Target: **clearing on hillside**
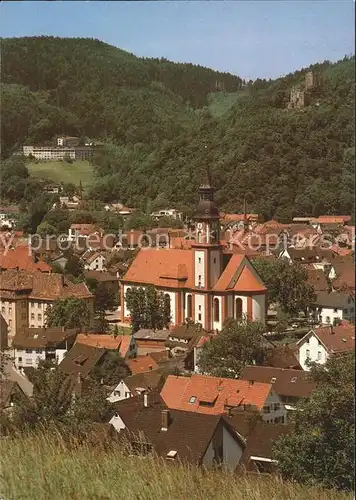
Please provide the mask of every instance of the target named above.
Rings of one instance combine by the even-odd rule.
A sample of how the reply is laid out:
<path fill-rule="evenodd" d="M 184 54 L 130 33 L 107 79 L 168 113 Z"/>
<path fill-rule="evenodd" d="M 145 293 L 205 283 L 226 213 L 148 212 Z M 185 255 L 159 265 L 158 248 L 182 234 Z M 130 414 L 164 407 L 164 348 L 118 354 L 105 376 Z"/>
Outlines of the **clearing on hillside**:
<path fill-rule="evenodd" d="M 84 189 L 87 189 L 94 180 L 93 168 L 88 161 L 82 160 L 76 160 L 72 164 L 60 161 L 52 161 L 36 163 L 29 163 L 27 166 L 31 176 L 39 178 L 48 179 L 56 183 L 72 183 L 76 185 L 81 181 Z"/>

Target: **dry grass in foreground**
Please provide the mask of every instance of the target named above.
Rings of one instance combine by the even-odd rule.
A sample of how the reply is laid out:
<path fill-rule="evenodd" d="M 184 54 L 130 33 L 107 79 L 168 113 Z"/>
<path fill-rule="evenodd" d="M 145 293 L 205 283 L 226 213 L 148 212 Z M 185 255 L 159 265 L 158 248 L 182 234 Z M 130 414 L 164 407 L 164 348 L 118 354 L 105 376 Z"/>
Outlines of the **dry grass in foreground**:
<path fill-rule="evenodd" d="M 192 498 L 199 500 L 211 499 L 218 500 L 304 500 L 312 499 L 327 500 L 352 499 L 351 495 L 288 483 L 268 476 L 239 476 L 224 472 L 204 472 L 196 468 L 171 465 L 161 460 L 126 456 L 117 451 L 105 451 L 101 449 L 85 446 L 66 447 L 59 435 L 54 433 L 13 439 L 0 439 L 0 498 L 7 500 L 129 500 L 184 500 Z"/>

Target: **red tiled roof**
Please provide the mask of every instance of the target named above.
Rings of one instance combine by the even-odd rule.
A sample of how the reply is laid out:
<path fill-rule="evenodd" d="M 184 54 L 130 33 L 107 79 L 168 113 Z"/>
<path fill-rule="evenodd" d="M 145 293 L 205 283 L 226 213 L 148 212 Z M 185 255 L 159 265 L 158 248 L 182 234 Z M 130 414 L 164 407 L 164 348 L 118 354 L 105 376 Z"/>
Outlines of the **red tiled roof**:
<path fill-rule="evenodd" d="M 131 335 L 126 335 L 118 336 L 114 337 L 113 335 L 105 334 L 95 334 L 81 333 L 77 336 L 76 343 L 84 344 L 88 346 L 107 349 L 108 350 L 118 350 L 120 354 L 123 358 L 128 354 L 129 348 L 131 341 Z"/>
<path fill-rule="evenodd" d="M 355 350 L 355 326 L 350 323 L 350 322 L 343 320 L 339 326 L 329 326 L 318 328 L 310 332 L 296 344 L 301 345 L 306 338 L 314 333 L 320 341 L 330 353 L 342 353 Z"/>
<path fill-rule="evenodd" d="M 316 218 L 312 219 L 312 222 L 323 223 L 327 223 L 325 224 L 332 223 L 339 223 L 343 224 L 348 222 L 351 220 L 351 216 L 347 216 L 343 215 L 335 216 L 323 215 Z"/>
<path fill-rule="evenodd" d="M 158 369 L 160 367 L 159 366 L 153 358 L 148 354 L 147 355 L 139 356 L 135 358 L 131 359 L 127 361 L 127 364 L 130 369 L 132 374 L 134 375 L 138 373 L 146 372 Z"/>
<path fill-rule="evenodd" d="M 31 248 L 28 244 L 23 246 L 16 246 L 16 248 L 11 248 L 0 253 L 0 268 L 5 269 L 15 269 L 17 268 L 22 270 L 35 271 L 50 272 L 51 268 L 48 264 L 40 260 L 37 263 L 31 251 Z"/>
<path fill-rule="evenodd" d="M 225 406 L 237 407 L 243 405 L 253 405 L 261 411 L 272 388 L 271 384 L 259 383 L 255 383 L 251 385 L 248 381 L 233 379 L 228 379 L 194 374 L 191 378 L 185 377 L 168 376 L 161 392 L 161 396 L 169 408 L 214 415 L 223 414 L 226 410 Z"/>
<path fill-rule="evenodd" d="M 21 270 L 10 269 L 0 273 L 0 289 L 1 295 L 8 293 L 13 294 L 21 290 L 27 291 L 28 297 L 33 299 L 54 300 L 61 298 L 74 297 L 81 299 L 88 299 L 94 297 L 89 291 L 85 283 L 73 283 L 62 275 L 55 273 L 43 273 L 38 271 L 32 272 Z"/>
<path fill-rule="evenodd" d="M 173 249 L 160 249 L 149 248 L 145 249 L 141 249 L 122 280 L 128 282 L 150 284 L 166 288 L 175 287 L 193 287 L 193 259 L 190 251 Z"/>
<path fill-rule="evenodd" d="M 251 263 L 245 255 L 233 254 L 229 262 L 213 289 L 217 291 L 232 290 L 245 292 L 256 291 L 266 291 L 266 288 L 253 267 Z"/>

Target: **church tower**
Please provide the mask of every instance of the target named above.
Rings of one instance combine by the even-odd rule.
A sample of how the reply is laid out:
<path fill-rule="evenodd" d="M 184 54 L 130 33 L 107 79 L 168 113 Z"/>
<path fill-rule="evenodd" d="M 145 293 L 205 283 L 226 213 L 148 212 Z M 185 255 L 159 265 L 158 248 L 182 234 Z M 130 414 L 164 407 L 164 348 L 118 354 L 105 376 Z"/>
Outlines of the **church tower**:
<path fill-rule="evenodd" d="M 215 285 L 222 272 L 222 247 L 220 243 L 220 219 L 219 210 L 214 200 L 214 190 L 211 184 L 210 176 L 208 172 L 207 178 L 199 188 L 199 192 L 200 198 L 194 215 L 195 229 L 195 242 L 192 246 L 194 259 L 194 286 L 203 290 L 209 290 Z"/>

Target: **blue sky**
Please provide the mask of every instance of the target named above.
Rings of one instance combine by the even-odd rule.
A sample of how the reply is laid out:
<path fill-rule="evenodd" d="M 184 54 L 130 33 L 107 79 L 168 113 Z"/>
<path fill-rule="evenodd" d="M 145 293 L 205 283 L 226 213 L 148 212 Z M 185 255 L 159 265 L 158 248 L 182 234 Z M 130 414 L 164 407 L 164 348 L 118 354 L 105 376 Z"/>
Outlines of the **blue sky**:
<path fill-rule="evenodd" d="M 167 1 L 146 2 L 66 1 L 44 2 L 1 2 L 0 7 L 0 33 L 1 37 L 44 35 L 97 38 L 140 56 L 151 57 L 165 57 L 173 61 L 190 62 L 237 74 L 244 78 L 273 78 L 326 59 L 334 61 L 354 52 L 354 0 L 280 1 Z"/>

